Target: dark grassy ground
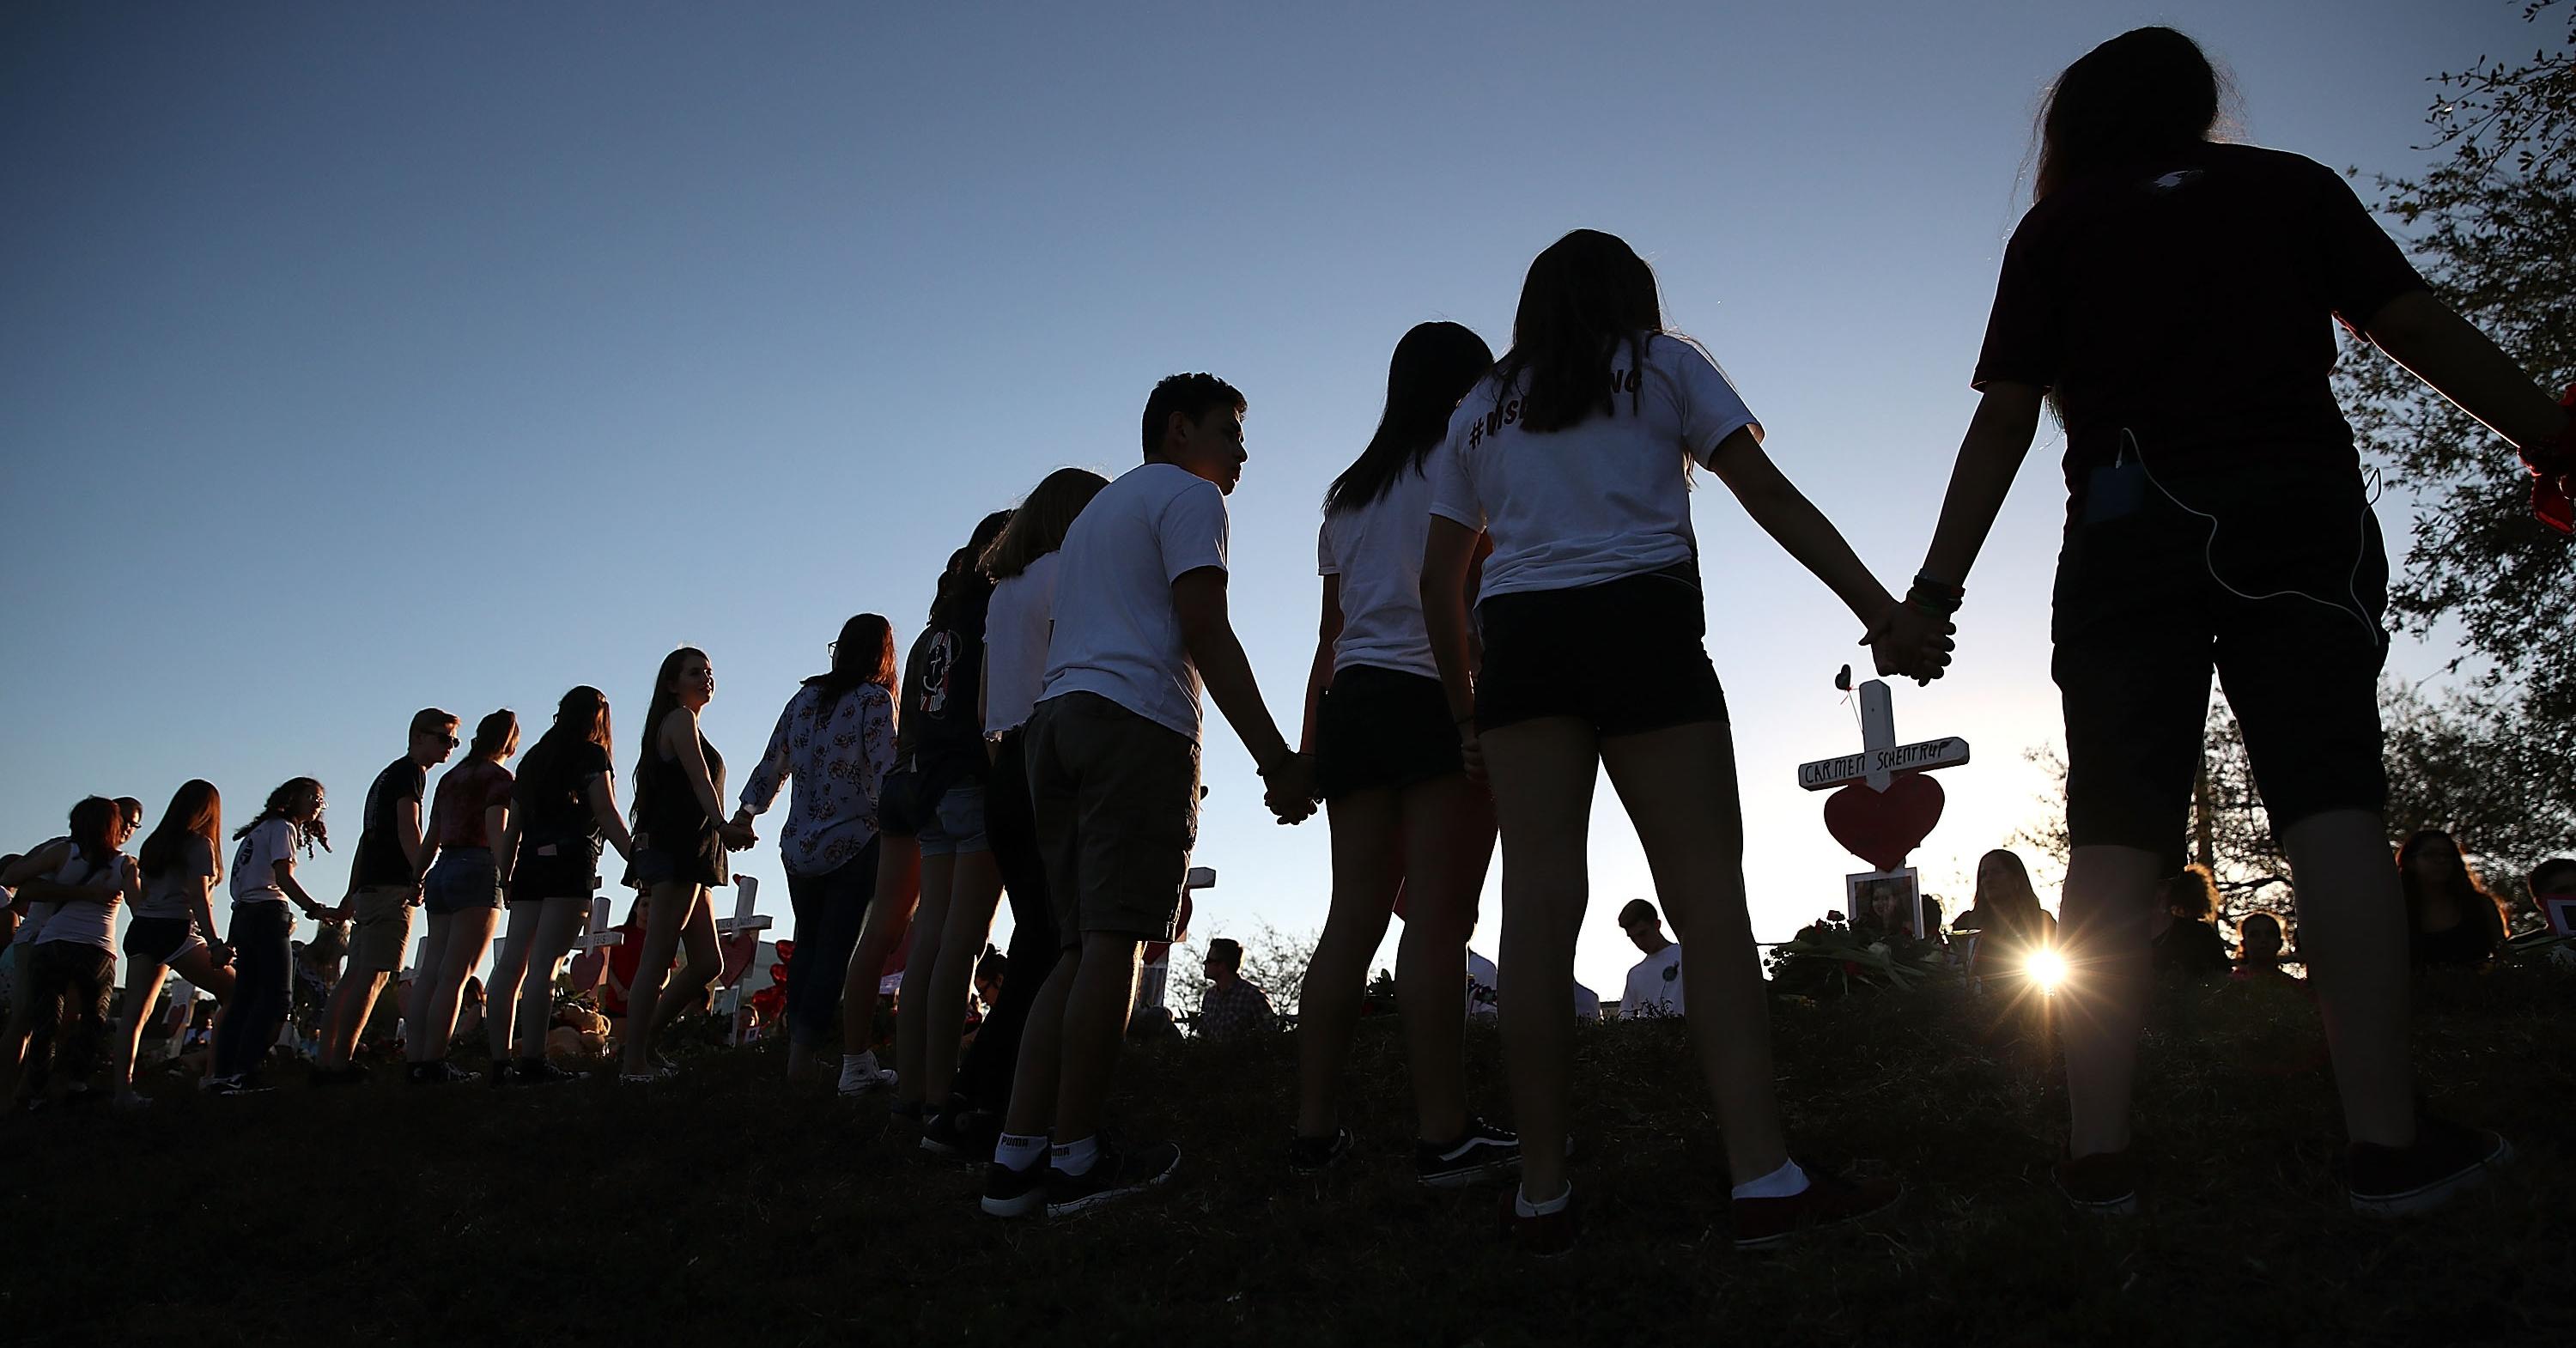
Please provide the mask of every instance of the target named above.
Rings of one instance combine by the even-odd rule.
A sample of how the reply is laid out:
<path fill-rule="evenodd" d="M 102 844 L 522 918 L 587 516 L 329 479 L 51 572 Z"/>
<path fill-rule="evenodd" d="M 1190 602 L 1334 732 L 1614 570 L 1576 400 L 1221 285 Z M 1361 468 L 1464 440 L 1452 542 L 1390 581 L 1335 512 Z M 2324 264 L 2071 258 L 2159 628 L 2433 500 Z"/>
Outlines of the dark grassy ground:
<path fill-rule="evenodd" d="M 1510 1255 L 1497 1238 L 1498 1189 L 1431 1194 L 1408 1180 L 1409 1109 L 1393 1022 L 1364 1026 L 1348 1115 L 1365 1148 L 1324 1183 L 1294 1181 L 1281 1165 L 1295 1058 L 1292 1036 L 1237 1050 L 1184 1042 L 1128 1057 L 1115 1112 L 1129 1135 L 1179 1140 L 1186 1167 L 1170 1191 L 1067 1223 L 997 1222 L 976 1211 L 977 1173 L 924 1158 L 880 1103 L 843 1103 L 822 1083 L 788 1086 L 772 1051 L 703 1052 L 668 1086 L 627 1090 L 603 1079 L 528 1094 L 399 1084 L 315 1092 L 294 1077 L 268 1097 L 212 1101 L 167 1082 L 157 1109 L 9 1118 L 0 1342 L 1072 1343 L 1162 1341 L 1316 1343 L 2291 1342 L 2576 1343 L 2576 1183 L 2568 1167 L 2576 978 L 2531 968 L 2425 984 L 2417 1055 L 2427 1093 L 2451 1113 L 2508 1129 L 2522 1156 L 2504 1181 L 2439 1215 L 2397 1225 L 2350 1216 L 2329 1178 L 2338 1125 L 2314 1015 L 2303 999 L 2231 989 L 2168 1008 L 2146 1051 L 2140 1132 L 2152 1189 L 2148 1216 L 2114 1224 L 2073 1218 L 2048 1186 L 2063 1093 L 2033 1051 L 1983 1041 L 1985 1007 L 1934 994 L 1781 1006 L 1775 1023 L 1794 1138 L 1808 1160 L 1900 1174 L 1913 1191 L 1892 1221 L 1765 1257 L 1734 1254 L 1725 1241 L 1726 1180 L 1679 1026 L 1611 1023 L 1580 1035 L 1583 1243 L 1569 1259 L 1539 1264 Z M 1478 1096 L 1502 1114 L 1498 1043 L 1485 1031 L 1470 1042 Z"/>

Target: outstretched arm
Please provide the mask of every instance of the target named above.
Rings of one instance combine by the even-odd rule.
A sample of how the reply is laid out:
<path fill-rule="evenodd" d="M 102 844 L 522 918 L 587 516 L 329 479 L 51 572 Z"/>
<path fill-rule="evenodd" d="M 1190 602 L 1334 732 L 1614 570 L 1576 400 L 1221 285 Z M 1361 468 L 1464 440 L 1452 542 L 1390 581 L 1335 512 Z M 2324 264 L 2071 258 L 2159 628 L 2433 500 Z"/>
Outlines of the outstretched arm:
<path fill-rule="evenodd" d="M 2036 435 L 2044 391 L 2027 383 L 1997 382 L 1988 385 L 1963 439 L 1923 569 L 1924 574 L 1955 589 L 1964 589 L 1964 583 Z"/>
<path fill-rule="evenodd" d="M 2398 363 L 2523 452 L 2534 464 L 2545 464 L 2551 456 L 2565 452 L 2570 416 L 2485 334 L 2428 291 L 2414 289 L 2386 303 L 2362 325 L 2367 336 Z"/>
<path fill-rule="evenodd" d="M 1836 593 L 1866 628 L 1877 624 L 1898 601 L 1868 572 L 1836 527 L 1784 476 L 1762 448 L 1751 427 L 1729 433 L 1710 456 L 1710 467 L 1735 495 L 1751 517 L 1794 558 Z"/>

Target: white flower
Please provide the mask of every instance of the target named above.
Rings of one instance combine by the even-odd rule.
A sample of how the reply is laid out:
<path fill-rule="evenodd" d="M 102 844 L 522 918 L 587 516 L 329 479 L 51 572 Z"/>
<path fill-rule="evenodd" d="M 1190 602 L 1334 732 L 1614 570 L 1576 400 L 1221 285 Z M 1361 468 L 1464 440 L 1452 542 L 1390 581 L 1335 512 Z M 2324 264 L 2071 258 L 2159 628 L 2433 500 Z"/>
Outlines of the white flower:
<path fill-rule="evenodd" d="M 1884 941 L 1871 943 L 1867 948 L 1872 955 L 1882 958 L 1888 958 L 1891 952 L 1890 947 Z"/>

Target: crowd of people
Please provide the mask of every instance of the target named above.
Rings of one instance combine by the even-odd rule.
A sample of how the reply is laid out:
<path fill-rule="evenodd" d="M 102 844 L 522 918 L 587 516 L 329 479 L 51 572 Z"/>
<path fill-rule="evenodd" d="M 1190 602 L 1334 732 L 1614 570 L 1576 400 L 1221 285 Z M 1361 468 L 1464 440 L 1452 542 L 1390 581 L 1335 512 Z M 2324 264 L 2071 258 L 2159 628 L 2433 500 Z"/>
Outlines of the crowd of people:
<path fill-rule="evenodd" d="M 663 1039 L 723 967 L 710 893 L 787 789 L 778 835 L 805 969 L 788 990 L 789 1070 L 811 1070 L 839 1020 L 841 1090 L 890 1093 L 925 1148 L 985 1163 L 984 1212 L 1074 1214 L 1169 1181 L 1182 1162 L 1172 1141 L 1111 1141 L 1102 1128 L 1144 945 L 1173 938 L 1198 822 L 1203 693 L 1248 748 L 1281 823 L 1330 807 L 1331 910 L 1300 992 L 1298 1100 L 1286 1165 L 1311 1174 L 1353 1153 L 1336 1105 L 1372 953 L 1399 912 L 1398 986 L 1424 1184 L 1518 1175 L 1508 1221 L 1527 1250 L 1560 1254 L 1577 1236 L 1568 1136 L 1574 949 L 1586 902 L 1592 795 L 1604 769 L 1645 852 L 1662 907 L 1621 917 L 1651 967 L 1642 996 L 1686 1017 L 1719 1121 L 1734 1243 L 1753 1249 L 1885 1211 L 1904 1189 L 1800 1162 L 1781 1117 L 1764 981 L 1747 912 L 1729 711 L 1710 658 L 1691 482 L 1703 469 L 1850 610 L 1883 675 L 1941 676 L 1969 570 L 2049 404 L 2065 425 L 2070 508 L 2054 630 L 2067 724 L 2071 870 L 2054 920 L 2009 852 L 1979 867 L 1980 959 L 2045 945 L 2071 968 L 2085 1011 L 2063 1021 L 2072 1114 L 2059 1186 L 2084 1211 L 2135 1211 L 2128 1113 L 2159 885 L 2180 872 L 2182 827 L 2212 667 L 2225 679 L 2302 894 L 2313 896 L 2300 943 L 2327 1023 L 2352 1146 L 2344 1178 L 2356 1209 L 2407 1212 L 2444 1200 L 2511 1155 L 2502 1137 L 2419 1112 L 2406 1053 L 2408 946 L 2461 959 L 2499 934 L 2449 839 L 2411 841 L 2398 871 L 2385 866 L 2377 690 L 2385 561 L 2327 375 L 2338 318 L 2500 432 L 2545 477 L 2576 470 L 2568 414 L 2433 295 L 2336 174 L 2297 155 L 2211 141 L 2219 84 L 2200 48 L 2168 29 L 2108 41 L 2061 74 L 2045 111 L 2034 205 L 2012 238 L 1974 383 L 1981 393 L 1924 566 L 1902 598 L 1883 586 L 1766 451 L 1762 424 L 1704 347 L 1667 329 L 1653 270 L 1614 235 L 1573 231 L 1531 263 L 1503 354 L 1457 323 L 1423 323 L 1396 344 L 1377 432 L 1324 495 L 1319 636 L 1295 745 L 1274 721 L 1228 613 L 1228 502 L 1246 467 L 1245 395 L 1208 373 L 1165 378 L 1144 403 L 1141 464 L 1114 478 L 1064 468 L 970 531 L 903 661 L 886 617 L 853 616 L 791 699 L 729 812 L 726 761 L 699 723 L 717 685 L 705 651 L 675 649 L 655 673 L 621 813 L 608 699 L 575 687 L 522 759 L 515 716 L 415 716 L 407 750 L 370 783 L 348 895 L 325 905 L 298 881 L 298 859 L 325 842 L 323 783 L 287 780 L 226 840 L 216 788 L 190 781 L 132 858 L 141 810 L 85 798 L 66 835 L 8 868 L 24 910 L 11 1034 L 10 1072 L 84 1085 L 103 1045 L 115 915 L 128 905 L 131 987 L 152 989 L 164 965 L 221 999 L 207 1089 L 253 1093 L 292 993 L 291 917 L 350 921 L 349 968 L 329 995 L 315 1081 L 354 1080 L 352 1047 L 423 914 L 419 967 L 402 1010 L 410 1080 L 439 1086 L 471 1075 L 447 1057 L 472 969 L 507 914 L 482 1011 L 495 1068 L 533 1085 L 565 1078 L 545 1054 L 551 987 L 613 850 L 644 918 L 620 990 L 618 1081 L 644 1088 L 674 1073 Z M 1470 1112 L 1462 1043 L 1475 909 L 1500 837 L 1509 1130 Z M 963 1053 L 969 986 L 1002 896 L 1014 915 L 1008 979 Z M 891 1068 L 868 1050 L 879 969 L 909 933 Z M 2199 895 L 2167 892 L 2173 959 L 2210 964 Z M 1209 1014 L 1230 1030 L 1265 1013 L 1222 983 Z M 232 920 L 215 943 L 214 887 L 228 886 Z M 423 808 L 427 771 L 465 749 Z"/>

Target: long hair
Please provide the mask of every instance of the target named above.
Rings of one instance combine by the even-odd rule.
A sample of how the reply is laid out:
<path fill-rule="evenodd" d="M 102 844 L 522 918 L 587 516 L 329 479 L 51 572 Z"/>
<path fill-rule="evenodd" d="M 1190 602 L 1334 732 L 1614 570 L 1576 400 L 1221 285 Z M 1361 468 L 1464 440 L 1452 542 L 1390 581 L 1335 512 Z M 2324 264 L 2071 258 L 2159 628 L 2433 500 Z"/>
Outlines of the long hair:
<path fill-rule="evenodd" d="M 122 817 L 118 804 L 110 798 L 91 796 L 80 800 L 70 810 L 67 821 L 69 838 L 78 848 L 82 857 L 94 871 L 116 853 L 112 839 Z"/>
<path fill-rule="evenodd" d="M 2425 847 L 2438 843 L 2447 847 L 2458 863 L 2457 875 L 2441 886 L 2461 911 L 2463 921 L 2476 922 L 2493 942 L 2503 942 L 2507 928 L 2504 905 L 2488 891 L 2479 875 L 2450 833 L 2436 829 L 2426 829 L 2407 837 L 2396 854 L 2410 931 L 2420 930 L 2420 919 L 2431 890 L 2418 877 L 2412 862 Z"/>
<path fill-rule="evenodd" d="M 293 821 L 300 802 L 309 797 L 319 798 L 324 788 L 318 780 L 310 777 L 296 777 L 282 783 L 269 794 L 260 813 L 235 831 L 232 836 L 237 841 L 246 837 L 260 825 L 272 819 Z M 297 837 L 309 856 L 314 845 L 319 844 L 325 852 L 330 850 L 322 820 L 318 817 L 296 827 Z"/>
<path fill-rule="evenodd" d="M 2206 867 L 2194 862 L 2163 881 L 2160 888 L 2162 905 L 2177 917 L 2200 922 L 2214 922 L 2219 910 L 2219 892 L 2213 876 Z"/>
<path fill-rule="evenodd" d="M 2037 938 L 2044 913 L 2025 866 L 2018 855 L 2007 849 L 1994 849 L 1981 857 L 1977 869 L 1978 882 L 1974 903 L 1982 928 L 1987 932 L 2002 931 L 2013 940 L 2027 942 Z M 2007 873 L 1996 882 L 1989 883 L 1984 874 L 1988 862 L 2003 862 Z"/>
<path fill-rule="evenodd" d="M 803 680 L 804 686 L 820 685 L 834 700 L 859 686 L 872 684 L 893 692 L 899 680 L 897 656 L 890 621 L 876 613 L 861 613 L 846 620 L 833 647 L 831 669 Z"/>
<path fill-rule="evenodd" d="M 175 861 L 174 852 L 182 839 L 192 835 L 204 839 L 221 873 L 221 799 L 217 787 L 201 778 L 185 782 L 174 794 L 162 818 L 137 852 L 142 873 L 148 877 L 163 874 Z"/>
<path fill-rule="evenodd" d="M 1496 366 L 1496 400 L 1518 398 L 1517 422 L 1532 432 L 1562 431 L 1596 415 L 1614 415 L 1621 394 L 1634 408 L 1644 336 L 1664 330 L 1657 286 L 1652 270 L 1623 239 L 1586 228 L 1569 233 L 1540 253 L 1529 268 L 1514 319 L 1513 345 Z M 1629 356 L 1629 379 L 1616 391 L 1611 386 L 1613 369 L 1622 350 Z"/>
<path fill-rule="evenodd" d="M 1326 515 L 1372 503 L 1386 494 L 1405 471 L 1420 472 L 1429 453 L 1442 441 L 1453 413 L 1461 401 L 1494 366 L 1492 350 L 1475 332 L 1455 322 L 1428 322 L 1414 326 L 1400 340 L 1390 360 L 1386 402 L 1376 431 L 1357 459 L 1330 484 L 1323 501 Z"/>
<path fill-rule="evenodd" d="M 934 600 L 928 615 L 930 627 L 950 626 L 952 619 L 972 610 L 972 606 L 989 597 L 993 581 L 977 568 L 977 564 L 1014 517 L 1014 512 L 1006 509 L 993 512 L 978 522 L 966 545 L 951 554 L 937 584 Z"/>
<path fill-rule="evenodd" d="M 583 742 L 594 744 L 613 757 L 613 732 L 608 699 L 599 689 L 581 684 L 563 694 L 550 725 L 522 757 L 521 776 L 533 782 L 546 782 L 553 764 L 569 744 Z"/>
<path fill-rule="evenodd" d="M 1091 470 L 1067 467 L 1051 472 L 1028 496 L 977 563 L 984 576 L 995 582 L 1022 574 L 1037 559 L 1059 548 L 1078 515 L 1109 481 Z"/>
<path fill-rule="evenodd" d="M 658 668 L 639 746 L 636 774 L 636 795 L 630 812 L 637 821 L 644 817 L 645 799 L 655 775 L 646 770 L 659 759 L 654 746 L 659 727 L 670 712 L 681 706 L 673 685 L 683 665 L 693 657 L 702 661 L 708 659 L 703 651 L 691 646 L 681 646 L 668 654 Z"/>
<path fill-rule="evenodd" d="M 2139 27 L 2101 44 L 2067 67 L 2051 85 L 2040 116 L 2040 148 L 2034 182 L 2034 200 L 2044 199 L 2077 178 L 2106 165 L 2195 144 L 2206 139 L 2219 122 L 2223 82 L 2205 53 L 2192 39 L 2169 27 Z"/>
<path fill-rule="evenodd" d="M 519 722 L 514 712 L 505 708 L 489 713 L 479 721 L 468 751 L 470 756 L 497 761 L 514 750 L 518 738 Z"/>

